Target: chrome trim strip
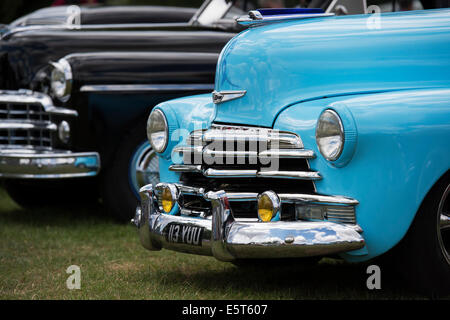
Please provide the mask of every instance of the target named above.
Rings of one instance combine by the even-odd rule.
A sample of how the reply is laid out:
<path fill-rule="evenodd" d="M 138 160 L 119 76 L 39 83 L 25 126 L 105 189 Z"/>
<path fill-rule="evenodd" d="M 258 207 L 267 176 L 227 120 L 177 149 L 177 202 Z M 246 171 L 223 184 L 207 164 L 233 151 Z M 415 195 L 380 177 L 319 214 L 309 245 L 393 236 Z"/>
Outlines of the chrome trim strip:
<path fill-rule="evenodd" d="M 80 92 L 126 92 L 130 91 L 135 92 L 147 92 L 170 91 L 208 91 L 214 89 L 214 84 L 115 84 L 105 84 L 103 85 L 85 85 L 80 88 Z"/>
<path fill-rule="evenodd" d="M 311 159 L 315 158 L 315 154 L 314 151 L 306 149 L 271 149 L 260 152 L 258 155 L 261 158 L 290 158 L 288 159 L 294 158 Z"/>
<path fill-rule="evenodd" d="M 228 158 L 255 158 L 255 160 L 258 156 L 258 153 L 255 151 L 222 151 L 209 149 L 207 146 L 203 151 L 203 156 L 209 157 Z"/>
<path fill-rule="evenodd" d="M 257 170 L 219 170 L 210 168 L 203 171 L 203 175 L 207 177 L 223 178 L 223 177 L 227 178 L 236 177 L 256 177 L 257 175 Z"/>
<path fill-rule="evenodd" d="M 233 90 L 235 91 L 229 90 L 226 90 L 222 91 L 213 91 L 212 94 L 213 104 L 218 104 L 237 99 L 242 97 L 246 94 L 247 90 Z"/>
<path fill-rule="evenodd" d="M 151 185 L 141 188 L 141 210 L 137 210 L 134 222 L 137 227 L 142 245 L 149 250 L 159 250 L 163 248 L 176 251 L 212 256 L 222 261 L 232 261 L 236 259 L 257 258 L 287 258 L 317 256 L 346 252 L 362 248 L 365 244 L 364 239 L 356 227 L 330 222 L 283 221 L 262 223 L 258 222 L 248 222 L 236 220 L 229 205 L 228 196 L 225 191 L 209 192 L 205 195 L 211 202 L 213 210 L 212 219 L 162 214 L 157 210 Z M 201 228 L 203 236 L 195 245 L 180 242 L 181 231 L 177 231 L 175 239 L 170 233 L 174 224 L 180 226 L 180 230 L 191 230 Z"/>
<path fill-rule="evenodd" d="M 216 178 L 234 178 L 232 177 L 241 178 L 250 177 L 273 178 L 286 178 L 308 180 L 317 180 L 322 179 L 321 175 L 317 172 L 311 171 L 268 171 L 246 170 L 240 170 L 216 169 L 210 168 L 203 170 L 202 169 L 201 165 L 190 165 L 178 164 L 169 166 L 169 171 L 180 172 L 193 172 L 202 173 L 205 177 Z"/>
<path fill-rule="evenodd" d="M 96 152 L 73 153 L 69 151 L 58 150 L 46 151 L 41 151 L 29 149 L 13 149 L 9 148 L 0 150 L 0 178 L 42 179 L 68 178 L 94 176 L 97 175 L 100 169 L 100 155 Z"/>
<path fill-rule="evenodd" d="M 312 172 L 306 171 L 259 171 L 257 174 L 258 177 L 271 178 L 290 178 L 294 179 L 311 180 L 317 180 L 322 179 L 321 175 L 317 172 L 311 171 Z"/>
<path fill-rule="evenodd" d="M 21 130 L 38 129 L 42 129 L 46 130 L 55 131 L 57 130 L 57 125 L 53 123 L 46 122 L 40 121 L 32 121 L 34 122 L 28 121 L 24 121 L 6 120 L 2 120 L 2 122 L 0 122 L 0 129 L 8 129 Z"/>
<path fill-rule="evenodd" d="M 340 196 L 315 195 L 312 194 L 277 194 L 283 202 L 293 202 L 291 203 L 300 202 L 307 202 L 328 203 L 332 204 L 353 205 L 358 205 L 360 202 L 352 198 Z"/>
<path fill-rule="evenodd" d="M 202 145 L 188 145 L 186 146 L 179 146 L 174 148 L 173 151 L 179 153 L 202 154 L 211 157 L 219 157 L 246 158 L 250 157 L 259 158 L 287 158 L 291 159 L 296 158 L 307 159 L 311 159 L 315 158 L 315 154 L 313 150 L 299 149 L 271 149 L 260 152 L 254 151 L 228 151 L 216 150 L 210 149 L 207 145 L 204 149 Z"/>
<path fill-rule="evenodd" d="M 179 172 L 193 172 L 202 173 L 202 170 L 201 165 L 183 165 L 179 164 L 181 165 L 170 165 L 169 168 L 170 171 Z"/>
<path fill-rule="evenodd" d="M 55 107 L 51 98 L 44 93 L 21 89 L 17 91 L 5 90 L 0 90 L 0 102 L 9 103 L 20 103 L 39 104 L 43 107 L 45 112 L 52 114 L 58 114 L 72 116 L 78 116 L 77 110 L 67 109 L 68 108 Z"/>

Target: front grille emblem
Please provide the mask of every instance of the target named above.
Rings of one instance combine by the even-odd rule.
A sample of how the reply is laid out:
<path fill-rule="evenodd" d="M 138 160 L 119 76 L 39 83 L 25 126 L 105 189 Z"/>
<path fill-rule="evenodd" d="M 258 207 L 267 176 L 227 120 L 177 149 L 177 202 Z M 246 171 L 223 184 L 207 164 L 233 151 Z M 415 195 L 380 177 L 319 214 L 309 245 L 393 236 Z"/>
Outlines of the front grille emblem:
<path fill-rule="evenodd" d="M 246 93 L 248 91 L 244 90 L 239 90 L 234 91 L 228 90 L 230 91 L 213 91 L 212 95 L 213 101 L 215 104 L 219 104 L 224 102 L 229 101 L 243 97 Z"/>

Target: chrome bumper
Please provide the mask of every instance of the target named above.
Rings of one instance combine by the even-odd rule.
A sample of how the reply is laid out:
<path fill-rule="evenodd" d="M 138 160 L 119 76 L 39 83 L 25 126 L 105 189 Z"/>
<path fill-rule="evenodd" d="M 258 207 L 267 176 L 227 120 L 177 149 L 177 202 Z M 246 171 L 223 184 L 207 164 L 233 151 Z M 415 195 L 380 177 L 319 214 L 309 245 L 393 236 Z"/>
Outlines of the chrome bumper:
<path fill-rule="evenodd" d="M 141 190 L 141 207 L 136 210 L 136 215 L 133 221 L 138 228 L 141 244 L 149 250 L 159 250 L 163 248 L 181 252 L 212 256 L 222 261 L 232 261 L 236 259 L 259 258 L 289 258 L 327 255 L 355 250 L 364 247 L 365 243 L 357 227 L 326 221 L 318 222 L 296 221 L 288 222 L 281 221 L 268 223 L 239 221 L 234 218 L 229 205 L 227 194 L 223 191 L 207 193 L 206 198 L 212 202 L 212 218 L 205 218 L 191 217 L 180 215 L 171 215 L 159 213 L 155 205 L 155 200 L 152 185 L 146 185 Z M 190 230 L 191 244 L 175 242 L 169 239 L 173 233 L 172 225 L 174 224 Z M 202 230 L 202 237 L 196 239 L 197 230 Z M 177 231 L 177 237 L 181 236 L 181 232 Z"/>
<path fill-rule="evenodd" d="M 100 168 L 100 159 L 99 154 L 95 152 L 79 153 L 73 153 L 69 151 L 57 150 L 46 151 L 46 150 L 39 151 L 35 149 L 13 149 L 5 148 L 0 151 L 0 178 L 42 179 L 66 178 L 96 176 Z"/>

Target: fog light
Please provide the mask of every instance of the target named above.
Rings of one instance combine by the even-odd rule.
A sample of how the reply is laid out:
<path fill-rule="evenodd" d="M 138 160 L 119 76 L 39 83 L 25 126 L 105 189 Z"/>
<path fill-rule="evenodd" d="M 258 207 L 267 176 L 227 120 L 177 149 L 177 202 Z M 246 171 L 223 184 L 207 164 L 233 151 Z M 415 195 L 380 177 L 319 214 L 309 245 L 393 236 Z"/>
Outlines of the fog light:
<path fill-rule="evenodd" d="M 280 200 L 276 193 L 272 191 L 266 191 L 258 196 L 258 216 L 260 220 L 264 222 L 268 222 L 277 216 L 280 208 Z"/>
<path fill-rule="evenodd" d="M 175 186 L 171 185 L 166 185 L 163 189 L 161 197 L 161 202 L 164 212 L 169 213 L 170 213 L 174 206 L 177 199 L 177 191 Z"/>

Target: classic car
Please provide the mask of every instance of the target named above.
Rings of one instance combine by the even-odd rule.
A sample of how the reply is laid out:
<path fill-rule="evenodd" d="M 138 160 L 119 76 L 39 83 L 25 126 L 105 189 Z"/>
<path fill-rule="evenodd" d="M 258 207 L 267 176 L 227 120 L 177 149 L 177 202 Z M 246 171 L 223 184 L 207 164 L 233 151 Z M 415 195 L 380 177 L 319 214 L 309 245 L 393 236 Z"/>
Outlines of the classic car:
<path fill-rule="evenodd" d="M 234 37 L 221 52 L 217 66 L 214 92 L 163 102 L 154 108 L 148 119 L 147 132 L 149 140 L 159 157 L 160 183 L 141 187 L 141 202 L 134 219 L 142 245 L 149 250 L 165 249 L 212 256 L 221 261 L 258 261 L 263 267 L 266 259 L 336 256 L 351 262 L 364 262 L 394 251 L 402 276 L 422 290 L 445 294 L 450 287 L 450 149 L 447 144 L 450 137 L 450 9 L 439 9 L 337 17 L 323 13 L 254 11 L 238 20 L 251 27 Z"/>
<path fill-rule="evenodd" d="M 19 19 L 3 29 L 0 44 L 0 154 L 0 176 L 10 196 L 21 205 L 74 201 L 97 200 L 100 194 L 107 211 L 119 219 L 128 221 L 134 214 L 139 198 L 139 188 L 148 183 L 156 184 L 159 180 L 158 159 L 146 139 L 145 121 L 152 107 L 165 100 L 183 96 L 212 91 L 217 59 L 222 48 L 237 32 L 247 28 L 237 24 L 233 17 L 241 15 L 243 11 L 224 0 L 208 0 L 196 11 L 186 8 L 146 7 L 122 7 L 88 8 L 68 7 L 43 9 Z M 327 0 L 314 1 L 331 11 L 336 4 L 329 5 Z"/>
<path fill-rule="evenodd" d="M 70 7 L 43 9 L 22 18 L 3 28 L 0 43 L 0 176 L 10 196 L 21 205 L 28 205 L 73 200 L 79 201 L 97 199 L 99 192 L 108 211 L 119 218 L 129 220 L 134 214 L 138 199 L 137 180 L 146 169 L 146 178 L 153 182 L 157 180 L 157 160 L 145 139 L 145 123 L 137 124 L 135 120 L 146 118 L 149 112 L 148 108 L 168 99 L 212 90 L 218 55 L 225 43 L 241 29 L 233 20 L 227 20 L 226 14 L 243 13 L 224 1 L 208 1 L 199 9 L 143 6 L 139 7 L 76 8 Z M 116 202 L 119 196 L 128 195 L 127 201 Z"/>

